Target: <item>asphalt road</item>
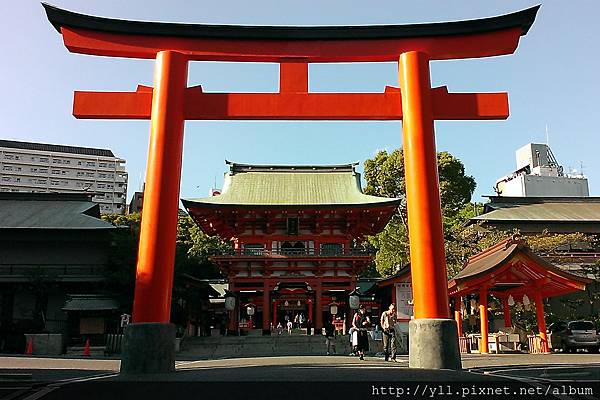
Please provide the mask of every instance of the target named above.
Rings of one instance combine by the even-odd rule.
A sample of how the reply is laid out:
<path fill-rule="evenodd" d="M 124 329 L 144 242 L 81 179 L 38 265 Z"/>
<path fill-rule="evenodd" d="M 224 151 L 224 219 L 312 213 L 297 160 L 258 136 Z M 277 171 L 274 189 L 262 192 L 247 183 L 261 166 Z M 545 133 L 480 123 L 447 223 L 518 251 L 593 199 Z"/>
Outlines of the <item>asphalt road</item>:
<path fill-rule="evenodd" d="M 149 398 L 219 398 L 249 398 L 306 399 L 338 397 L 345 400 L 356 398 L 373 398 L 375 391 L 380 398 L 382 389 L 389 396 L 388 389 L 402 387 L 403 395 L 419 398 L 443 397 L 449 399 L 463 394 L 464 390 L 472 388 L 474 392 L 465 398 L 483 398 L 476 391 L 481 387 L 498 390 L 508 383 L 514 387 L 513 394 L 518 394 L 522 387 L 532 390 L 547 388 L 549 383 L 575 383 L 595 385 L 600 381 L 600 355 L 582 353 L 539 355 L 517 354 L 485 355 L 464 355 L 462 372 L 409 369 L 407 356 L 399 357 L 399 363 L 385 362 L 381 358 L 368 357 L 363 361 L 347 356 L 318 356 L 274 357 L 191 361 L 177 360 L 177 372 L 169 374 L 134 376 L 122 376 L 118 374 L 119 360 L 15 357 L 0 357 L 0 397 L 13 400 L 92 399 Z M 447 386 L 454 396 L 438 392 Z M 516 398 L 539 398 L 521 395 Z M 571 396 L 558 398 L 580 398 Z"/>

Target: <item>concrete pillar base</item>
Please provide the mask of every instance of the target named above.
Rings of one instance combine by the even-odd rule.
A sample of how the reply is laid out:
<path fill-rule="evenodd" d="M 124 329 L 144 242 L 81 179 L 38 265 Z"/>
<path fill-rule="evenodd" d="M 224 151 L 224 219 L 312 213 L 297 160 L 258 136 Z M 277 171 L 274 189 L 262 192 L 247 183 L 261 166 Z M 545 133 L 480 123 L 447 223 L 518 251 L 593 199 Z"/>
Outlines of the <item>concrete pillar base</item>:
<path fill-rule="evenodd" d="M 168 323 L 134 323 L 126 326 L 124 333 L 124 340 L 120 373 L 125 374 L 162 373 L 175 371 L 175 325 Z"/>
<path fill-rule="evenodd" d="M 409 321 L 409 367 L 413 368 L 461 370 L 461 362 L 458 339 L 456 321 L 449 319 L 417 319 Z"/>

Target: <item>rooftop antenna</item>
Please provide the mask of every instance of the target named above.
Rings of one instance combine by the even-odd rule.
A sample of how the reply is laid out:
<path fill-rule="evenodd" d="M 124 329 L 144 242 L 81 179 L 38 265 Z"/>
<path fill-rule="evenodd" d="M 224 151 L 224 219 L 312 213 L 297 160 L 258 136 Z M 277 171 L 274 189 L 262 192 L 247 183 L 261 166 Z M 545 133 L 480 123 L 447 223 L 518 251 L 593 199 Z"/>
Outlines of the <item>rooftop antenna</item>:
<path fill-rule="evenodd" d="M 546 122 L 545 128 L 546 140 L 546 144 L 549 148 L 549 133 L 548 124 Z"/>

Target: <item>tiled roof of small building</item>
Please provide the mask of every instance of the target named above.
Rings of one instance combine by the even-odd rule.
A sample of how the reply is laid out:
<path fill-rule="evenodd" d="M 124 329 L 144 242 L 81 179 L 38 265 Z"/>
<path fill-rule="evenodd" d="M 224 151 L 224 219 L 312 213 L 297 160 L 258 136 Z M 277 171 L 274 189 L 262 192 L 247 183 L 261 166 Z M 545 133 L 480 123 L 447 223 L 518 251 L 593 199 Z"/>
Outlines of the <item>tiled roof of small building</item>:
<path fill-rule="evenodd" d="M 20 193 L 0 193 L 0 229 L 115 229 L 113 225 L 100 219 L 99 205 L 92 202 L 90 194 L 68 193 Z"/>

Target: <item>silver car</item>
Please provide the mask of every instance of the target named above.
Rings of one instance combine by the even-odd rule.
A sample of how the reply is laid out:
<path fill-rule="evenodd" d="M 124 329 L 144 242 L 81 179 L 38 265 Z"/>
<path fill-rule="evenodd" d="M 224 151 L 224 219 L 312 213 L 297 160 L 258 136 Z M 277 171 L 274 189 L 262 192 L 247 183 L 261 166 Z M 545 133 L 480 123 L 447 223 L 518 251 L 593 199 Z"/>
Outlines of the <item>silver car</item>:
<path fill-rule="evenodd" d="M 553 349 L 561 349 L 565 352 L 574 352 L 579 348 L 586 349 L 590 352 L 594 353 L 598 353 L 600 346 L 600 336 L 592 321 L 570 321 L 568 322 L 557 322 L 550 325 L 548 329 L 551 335 L 550 339 Z"/>

